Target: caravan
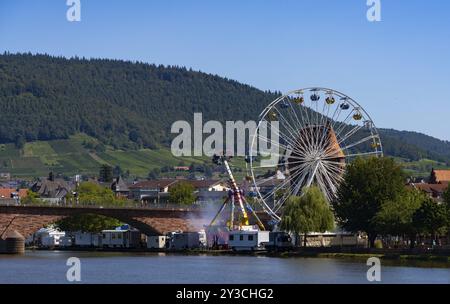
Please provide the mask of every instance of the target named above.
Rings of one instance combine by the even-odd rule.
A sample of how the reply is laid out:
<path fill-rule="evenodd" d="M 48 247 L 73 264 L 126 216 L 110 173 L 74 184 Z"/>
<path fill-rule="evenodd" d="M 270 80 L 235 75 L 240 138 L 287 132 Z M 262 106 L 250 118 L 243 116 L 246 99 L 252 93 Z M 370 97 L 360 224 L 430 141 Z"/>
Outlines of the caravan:
<path fill-rule="evenodd" d="M 255 227 L 251 226 L 243 226 L 241 230 L 230 231 L 229 236 L 229 240 L 228 244 L 231 249 L 235 251 L 249 251 L 260 250 L 264 249 L 266 244 L 269 243 L 269 231 L 263 231 L 259 230 Z"/>

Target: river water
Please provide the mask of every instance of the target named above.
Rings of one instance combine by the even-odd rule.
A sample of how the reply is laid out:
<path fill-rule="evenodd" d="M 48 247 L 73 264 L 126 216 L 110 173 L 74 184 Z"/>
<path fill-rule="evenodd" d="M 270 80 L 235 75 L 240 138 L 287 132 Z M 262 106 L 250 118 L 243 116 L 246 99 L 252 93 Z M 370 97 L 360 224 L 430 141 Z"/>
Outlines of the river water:
<path fill-rule="evenodd" d="M 366 273 L 369 268 L 364 261 L 358 261 L 346 259 L 300 258 L 283 258 L 244 256 L 183 255 L 154 253 L 114 253 L 51 251 L 27 251 L 25 255 L 20 256 L 6 255 L 0 255 L 0 283 L 69 283 L 66 278 L 66 273 L 69 268 L 66 264 L 68 257 L 79 257 L 81 264 L 81 283 L 214 283 L 320 283 L 369 283 L 366 278 Z M 422 267 L 390 265 L 381 265 L 381 283 L 450 283 L 450 268 Z"/>

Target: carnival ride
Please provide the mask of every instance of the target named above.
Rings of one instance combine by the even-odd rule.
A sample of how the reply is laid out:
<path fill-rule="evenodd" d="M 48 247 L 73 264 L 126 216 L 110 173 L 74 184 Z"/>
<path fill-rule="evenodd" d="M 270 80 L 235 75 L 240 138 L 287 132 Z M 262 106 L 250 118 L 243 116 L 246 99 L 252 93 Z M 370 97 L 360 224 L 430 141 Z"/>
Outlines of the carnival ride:
<path fill-rule="evenodd" d="M 314 184 L 320 188 L 328 200 L 332 201 L 336 196 L 339 184 L 343 179 L 346 165 L 357 157 L 382 156 L 383 150 L 379 134 L 371 118 L 361 105 L 347 95 L 331 89 L 323 88 L 307 88 L 293 91 L 276 99 L 264 109 L 260 115 L 260 119 L 250 147 L 251 156 L 247 158 L 247 166 L 249 174 L 253 182 L 253 189 L 263 210 L 269 214 L 275 222 L 280 221 L 282 209 L 287 200 L 291 196 L 300 196 L 304 189 Z M 261 153 L 260 146 L 269 146 L 276 147 L 276 153 L 271 152 L 268 156 Z M 267 157 L 273 157 L 275 153 L 276 162 L 267 164 Z"/>
<path fill-rule="evenodd" d="M 263 110 L 246 158 L 248 177 L 252 182 L 250 190 L 259 207 L 270 216 L 272 224 L 276 225 L 280 220 L 283 207 L 290 196 L 301 196 L 304 189 L 314 184 L 319 187 L 329 201 L 335 200 L 339 184 L 343 179 L 346 165 L 357 157 L 382 156 L 383 152 L 380 136 L 369 114 L 354 100 L 348 96 L 335 90 L 323 88 L 308 88 L 293 91 L 276 99 Z M 226 199 L 208 227 L 212 227 L 229 206 L 230 211 L 228 220 L 224 226 L 229 230 L 237 230 L 249 225 L 248 213 L 254 215 L 257 225 L 264 231 L 264 226 L 254 209 L 248 202 L 243 192 L 238 186 L 229 165 L 230 158 L 225 155 L 214 155 L 213 162 L 226 168 L 229 179 L 230 190 Z M 277 149 L 270 149 L 269 153 L 260 147 L 270 147 Z"/>

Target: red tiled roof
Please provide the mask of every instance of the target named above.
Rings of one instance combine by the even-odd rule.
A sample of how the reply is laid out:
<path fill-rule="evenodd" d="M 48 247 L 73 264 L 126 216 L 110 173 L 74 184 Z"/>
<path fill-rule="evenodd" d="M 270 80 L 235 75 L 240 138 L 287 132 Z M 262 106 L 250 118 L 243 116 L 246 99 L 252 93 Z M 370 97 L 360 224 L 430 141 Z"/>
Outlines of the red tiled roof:
<path fill-rule="evenodd" d="M 17 189 L 9 188 L 0 188 L 0 199 L 6 199 L 4 198 L 10 199 L 11 197 L 11 193 L 17 193 L 18 191 L 19 197 L 19 198 L 23 198 L 27 196 L 27 189 L 19 189 L 17 192 Z"/>
<path fill-rule="evenodd" d="M 434 170 L 434 172 L 436 180 L 437 183 L 442 182 L 450 182 L 450 170 Z"/>
<path fill-rule="evenodd" d="M 445 192 L 449 185 L 448 181 L 447 183 L 436 184 L 422 183 L 415 183 L 411 184 L 412 187 L 430 194 L 436 194 L 441 195 Z"/>

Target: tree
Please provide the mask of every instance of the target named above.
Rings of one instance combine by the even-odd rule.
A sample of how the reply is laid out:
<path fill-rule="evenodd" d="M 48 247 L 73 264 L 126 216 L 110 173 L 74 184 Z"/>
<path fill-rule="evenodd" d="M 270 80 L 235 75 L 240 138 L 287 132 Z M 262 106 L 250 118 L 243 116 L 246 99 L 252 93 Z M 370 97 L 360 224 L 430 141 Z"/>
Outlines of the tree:
<path fill-rule="evenodd" d="M 448 187 L 446 190 L 443 195 L 444 202 L 446 203 L 448 209 L 450 210 L 450 183 Z"/>
<path fill-rule="evenodd" d="M 149 173 L 147 177 L 148 180 L 154 180 L 159 178 L 161 173 L 161 170 L 159 168 L 156 168 L 152 169 Z"/>
<path fill-rule="evenodd" d="M 389 158 L 379 158 L 374 157 L 364 159 L 360 158 L 356 159 L 347 166 L 343 181 L 338 190 L 337 197 L 332 203 L 338 222 L 346 231 L 357 232 L 362 231 L 367 233 L 370 247 L 374 247 L 375 241 L 380 231 L 375 218 L 382 207 L 383 203 L 390 201 L 395 201 L 403 194 L 405 190 L 403 173 L 401 167 L 395 163 L 393 159 Z"/>
<path fill-rule="evenodd" d="M 121 198 L 117 198 L 112 190 L 95 183 L 89 182 L 82 182 L 77 189 L 79 201 L 80 204 L 92 205 L 107 206 L 123 206 L 126 202 L 126 200 Z"/>
<path fill-rule="evenodd" d="M 417 211 L 413 214 L 413 224 L 418 230 L 419 234 L 424 235 L 430 235 L 435 241 L 438 236 L 444 234 L 446 230 L 448 222 L 448 215 L 447 210 L 445 205 L 437 203 L 430 198 L 428 198 Z"/>
<path fill-rule="evenodd" d="M 30 190 L 27 191 L 27 196 L 23 198 L 20 200 L 21 204 L 28 205 L 40 205 L 44 204 L 44 201 L 41 199 L 40 198 L 38 194 Z"/>
<path fill-rule="evenodd" d="M 60 230 L 65 231 L 77 231 L 97 233 L 101 232 L 103 230 L 112 229 L 123 224 L 118 220 L 100 215 L 90 214 L 79 214 L 63 219 L 59 221 L 55 224 Z"/>
<path fill-rule="evenodd" d="M 113 171 L 112 167 L 106 164 L 104 164 L 100 166 L 99 177 L 100 181 L 105 182 L 112 182 L 113 178 Z"/>
<path fill-rule="evenodd" d="M 410 240 L 410 245 L 412 249 L 415 245 L 417 230 L 413 223 L 413 215 L 421 206 L 426 199 L 426 195 L 419 191 L 415 190 L 409 190 L 393 201 L 387 201 L 383 203 L 380 210 L 374 218 L 374 220 L 380 232 L 385 235 L 402 236 L 407 236 Z"/>
<path fill-rule="evenodd" d="M 15 145 L 17 149 L 23 149 L 25 145 L 25 140 L 23 136 L 17 136 L 15 140 Z"/>
<path fill-rule="evenodd" d="M 190 183 L 186 182 L 179 182 L 174 185 L 175 186 L 170 187 L 169 192 L 169 200 L 171 203 L 183 205 L 190 205 L 194 203 L 196 199 L 194 195 L 194 188 Z"/>
<path fill-rule="evenodd" d="M 450 184 L 444 193 L 443 196 L 444 202 L 446 206 L 447 212 L 447 221 L 448 239 L 449 243 L 450 241 Z"/>
<path fill-rule="evenodd" d="M 325 232 L 334 228 L 334 216 L 325 197 L 319 188 L 315 186 L 309 187 L 311 188 L 306 189 L 302 196 L 291 196 L 287 201 L 283 214 L 281 222 L 281 228 L 284 230 L 296 233 L 297 235 L 303 233 L 304 235 L 304 245 L 306 248 L 307 237 L 307 233 L 312 232 Z"/>
<path fill-rule="evenodd" d="M 94 214 L 82 214 L 60 220 L 56 223 L 59 228 L 63 230 L 72 231 L 99 232 L 102 230 L 113 228 L 122 224 L 117 220 Z M 122 206 L 125 204 L 126 200 L 120 198 L 116 198 L 112 190 L 110 189 L 91 182 L 83 182 L 78 186 L 77 191 L 80 205 L 112 206 Z M 74 200 L 73 195 L 69 193 L 65 199 Z"/>
<path fill-rule="evenodd" d="M 123 172 L 122 168 L 118 165 L 116 165 L 113 170 L 113 175 L 117 177 L 122 176 L 123 174 Z"/>

